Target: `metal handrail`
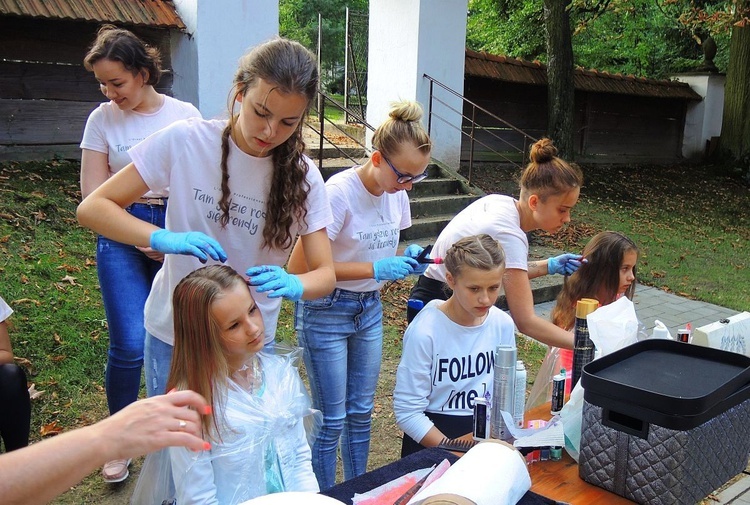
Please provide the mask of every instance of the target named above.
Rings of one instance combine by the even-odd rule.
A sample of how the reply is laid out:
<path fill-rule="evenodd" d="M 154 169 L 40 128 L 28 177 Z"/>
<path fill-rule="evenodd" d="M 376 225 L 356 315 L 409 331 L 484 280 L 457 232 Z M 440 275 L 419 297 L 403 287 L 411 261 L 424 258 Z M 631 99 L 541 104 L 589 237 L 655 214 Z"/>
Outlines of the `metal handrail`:
<path fill-rule="evenodd" d="M 501 158 L 520 168 L 520 165 L 489 145 L 476 138 L 476 131 L 482 131 L 508 146 L 522 155 L 522 163 L 528 159 L 528 146 L 538 140 L 535 138 L 503 119 L 460 94 L 431 76 L 427 74 L 423 74 L 429 81 L 428 132 L 431 133 L 432 121 L 433 116 L 453 128 L 460 131 L 462 135 L 467 136 L 470 140 L 468 180 L 470 184 L 473 167 L 475 144 L 478 143 Z M 519 149 L 506 140 L 495 134 L 492 130 L 498 128 L 479 125 L 476 121 L 476 111 L 480 111 L 496 121 L 503 127 L 514 131 L 523 137 L 523 149 Z M 434 84 L 436 84 L 459 99 L 464 103 L 470 105 L 472 113 L 470 118 L 463 113 L 463 108 L 459 111 L 434 95 Z M 462 119 L 462 124 L 458 127 L 451 121 L 434 112 L 432 102 L 436 102 L 459 115 Z M 463 123 L 465 119 L 468 124 L 469 132 L 466 132 Z"/>
<path fill-rule="evenodd" d="M 310 122 L 305 123 L 309 128 L 318 135 L 320 140 L 318 157 L 319 167 L 322 171 L 323 165 L 323 146 L 326 141 L 340 153 L 345 158 L 355 163 L 359 162 L 333 142 L 330 138 L 325 136 L 325 128 L 326 122 L 335 128 L 343 135 L 347 137 L 366 152 L 368 151 L 367 147 L 343 129 L 336 123 L 325 117 L 325 108 L 327 102 L 352 117 L 366 128 L 374 132 L 375 128 L 368 123 L 365 119 L 354 111 L 340 104 L 330 96 L 322 91 L 318 91 L 319 98 L 318 103 L 318 113 L 319 123 L 318 129 Z"/>

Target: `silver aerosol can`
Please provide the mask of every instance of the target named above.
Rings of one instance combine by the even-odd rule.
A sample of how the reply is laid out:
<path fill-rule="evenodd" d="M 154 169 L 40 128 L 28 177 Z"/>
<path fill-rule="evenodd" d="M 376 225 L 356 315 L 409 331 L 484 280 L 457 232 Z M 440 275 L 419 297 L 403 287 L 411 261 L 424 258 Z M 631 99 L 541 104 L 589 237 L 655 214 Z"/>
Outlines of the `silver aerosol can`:
<path fill-rule="evenodd" d="M 492 401 L 490 434 L 492 438 L 509 441 L 512 437 L 501 415 L 501 411 L 507 412 L 512 416 L 514 409 L 514 396 L 515 380 L 516 358 L 516 347 L 505 345 L 501 345 L 497 347 L 494 366 L 494 375 Z"/>

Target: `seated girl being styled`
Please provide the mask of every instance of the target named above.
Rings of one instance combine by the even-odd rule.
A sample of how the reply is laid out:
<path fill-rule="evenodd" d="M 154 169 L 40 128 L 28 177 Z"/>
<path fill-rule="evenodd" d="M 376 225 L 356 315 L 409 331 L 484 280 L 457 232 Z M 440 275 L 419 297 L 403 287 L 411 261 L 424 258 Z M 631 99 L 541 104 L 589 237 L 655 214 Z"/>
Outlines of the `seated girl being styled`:
<path fill-rule="evenodd" d="M 309 397 L 296 369 L 299 352 L 279 345 L 269 350 L 264 349 L 264 325 L 262 316 L 243 277 L 229 266 L 213 265 L 196 270 L 187 276 L 176 286 L 173 296 L 175 343 L 167 389 L 191 389 L 203 395 L 212 406 L 214 415 L 203 417 L 204 438 L 211 442 L 211 450 L 195 454 L 184 448 L 171 448 L 149 456 L 142 470 L 132 503 L 170 503 L 173 499 L 180 505 L 214 503 L 223 505 L 240 503 L 255 497 L 283 491 L 318 491 L 318 485 L 312 470 L 311 457 L 303 419 L 312 413 Z"/>
<path fill-rule="evenodd" d="M 501 289 L 505 265 L 505 256 L 499 243 L 487 234 L 460 238 L 448 251 L 443 261 L 447 271 L 446 280 L 453 293 L 447 301 L 431 300 L 417 315 L 405 332 L 401 362 L 398 367 L 394 395 L 394 411 L 399 428 L 404 431 L 402 446 L 402 458 L 425 447 L 437 446 L 444 437 L 455 438 L 472 432 L 472 417 L 475 398 L 491 399 L 493 376 L 494 353 L 498 345 L 515 345 L 514 325 L 510 316 L 494 306 Z"/>

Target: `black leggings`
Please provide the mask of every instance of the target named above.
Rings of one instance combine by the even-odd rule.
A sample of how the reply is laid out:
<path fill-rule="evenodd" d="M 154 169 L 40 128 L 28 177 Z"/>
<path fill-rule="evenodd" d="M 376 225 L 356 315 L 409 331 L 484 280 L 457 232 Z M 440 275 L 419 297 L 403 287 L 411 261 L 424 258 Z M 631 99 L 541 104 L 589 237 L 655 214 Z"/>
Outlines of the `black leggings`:
<path fill-rule="evenodd" d="M 6 452 L 27 446 L 29 440 L 31 411 L 30 398 L 28 393 L 26 376 L 22 368 L 14 364 L 0 364 L 0 437 L 4 443 Z"/>
<path fill-rule="evenodd" d="M 420 274 L 416 284 L 412 288 L 409 299 L 422 301 L 424 306 L 430 301 L 435 299 L 446 300 L 453 294 L 450 288 L 443 282 L 429 278 Z M 407 307 L 407 321 L 410 323 L 422 308 L 412 307 L 410 303 Z"/>

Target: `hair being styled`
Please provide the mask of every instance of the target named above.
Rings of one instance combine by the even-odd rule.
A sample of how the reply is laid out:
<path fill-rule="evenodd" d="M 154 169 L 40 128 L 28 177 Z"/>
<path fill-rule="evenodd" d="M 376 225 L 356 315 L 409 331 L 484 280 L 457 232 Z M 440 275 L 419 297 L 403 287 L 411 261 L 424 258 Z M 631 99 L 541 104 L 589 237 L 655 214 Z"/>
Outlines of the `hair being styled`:
<path fill-rule="evenodd" d="M 421 122 L 423 111 L 420 104 L 414 101 L 401 101 L 392 103 L 389 113 L 389 118 L 380 125 L 373 134 L 372 143 L 381 152 L 388 157 L 398 154 L 403 143 L 410 143 L 424 154 L 428 154 L 431 150 L 432 145 L 428 134 Z"/>
<path fill-rule="evenodd" d="M 225 265 L 211 265 L 194 271 L 182 279 L 175 288 L 172 301 L 173 305 L 175 339 L 170 372 L 167 384 L 167 390 L 174 388 L 181 390 L 190 389 L 202 395 L 213 408 L 214 416 L 203 416 L 202 421 L 204 435 L 211 437 L 219 435 L 216 417 L 223 409 L 223 405 L 214 405 L 214 401 L 221 404 L 223 396 L 219 389 L 225 382 L 230 372 L 222 344 L 221 333 L 212 313 L 212 303 L 238 284 L 245 285 L 245 279 L 230 267 Z"/>
<path fill-rule="evenodd" d="M 542 138 L 532 145 L 530 153 L 530 162 L 523 171 L 520 178 L 520 196 L 523 201 L 532 194 L 538 195 L 543 203 L 548 196 L 564 194 L 583 185 L 583 174 L 578 166 L 569 164 L 557 156 L 557 149 L 549 138 Z"/>
<path fill-rule="evenodd" d="M 607 305 L 615 301 L 620 287 L 620 269 L 625 254 L 632 251 L 638 254 L 638 248 L 632 240 L 623 234 L 615 231 L 605 231 L 594 236 L 584 248 L 583 255 L 587 260 L 577 271 L 570 276 L 565 278 L 563 288 L 557 298 L 555 306 L 552 311 L 551 318 L 554 324 L 565 329 L 573 328 L 575 319 L 575 310 L 577 301 L 583 298 L 593 298 L 598 300 L 601 305 Z M 635 289 L 634 281 L 624 294 L 631 300 Z M 634 265 L 633 274 L 637 273 Z"/>
<path fill-rule="evenodd" d="M 237 117 L 234 113 L 234 105 L 238 96 L 243 96 L 262 79 L 284 94 L 296 94 L 304 96 L 307 100 L 306 114 L 317 92 L 318 76 L 315 56 L 300 43 L 282 38 L 277 38 L 254 47 L 240 59 L 233 83 L 233 93 L 230 104 L 230 119 L 222 135 L 221 180 L 222 195 L 219 205 L 221 212 L 220 223 L 224 228 L 229 220 L 229 208 L 230 194 L 227 162 L 229 154 L 229 138 L 232 134 Z M 305 220 L 307 214 L 305 204 L 310 188 L 306 181 L 308 167 L 302 157 L 305 146 L 302 135 L 303 121 L 300 121 L 295 131 L 284 143 L 273 149 L 271 154 L 274 167 L 263 234 L 263 247 L 274 248 L 285 248 L 291 245 L 294 239 L 290 230 L 296 219 Z"/>
<path fill-rule="evenodd" d="M 93 65 L 103 59 L 120 62 L 124 67 L 135 75 L 139 72 L 146 70 L 148 76 L 144 84 L 155 86 L 159 81 L 162 73 L 160 53 L 157 49 L 146 44 L 134 34 L 129 31 L 110 24 L 105 24 L 98 30 L 96 38 L 84 58 L 84 67 L 89 71 L 93 71 Z"/>
<path fill-rule="evenodd" d="M 453 244 L 447 252 L 443 261 L 448 272 L 452 275 L 454 279 L 459 277 L 464 267 L 469 267 L 484 270 L 491 270 L 504 267 L 505 263 L 505 254 L 499 242 L 487 234 L 480 234 L 462 238 Z"/>

